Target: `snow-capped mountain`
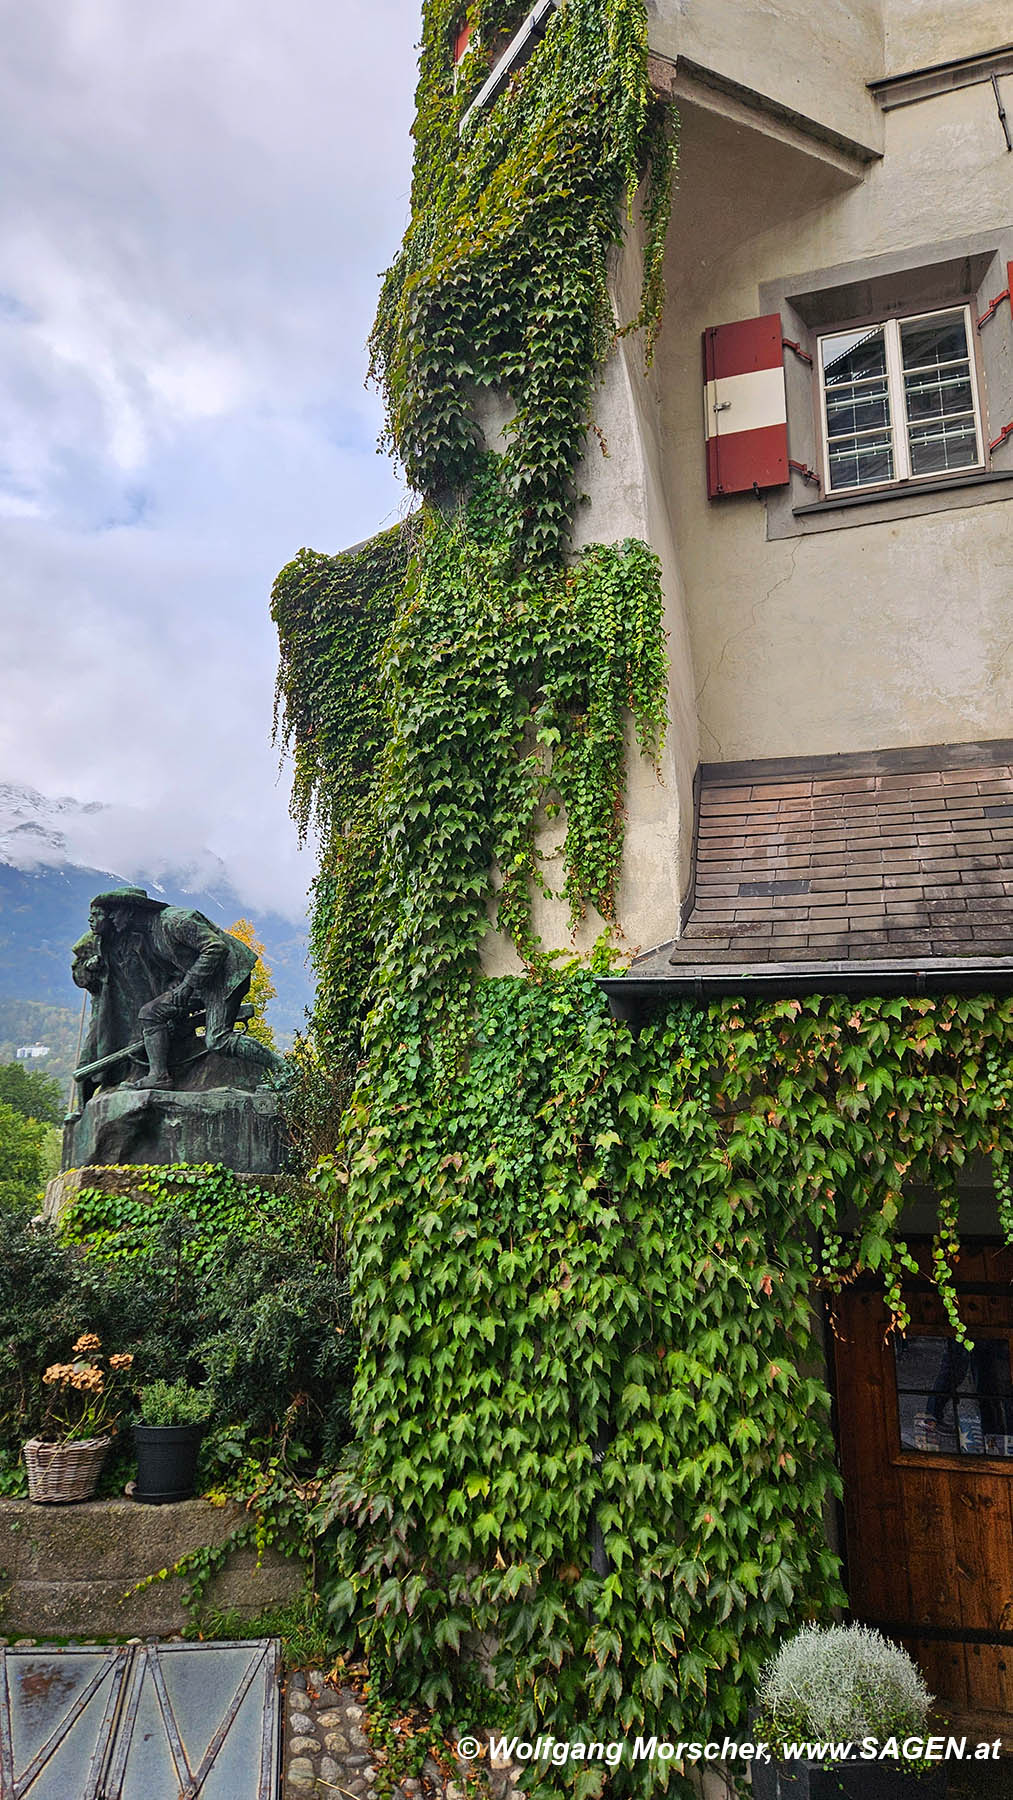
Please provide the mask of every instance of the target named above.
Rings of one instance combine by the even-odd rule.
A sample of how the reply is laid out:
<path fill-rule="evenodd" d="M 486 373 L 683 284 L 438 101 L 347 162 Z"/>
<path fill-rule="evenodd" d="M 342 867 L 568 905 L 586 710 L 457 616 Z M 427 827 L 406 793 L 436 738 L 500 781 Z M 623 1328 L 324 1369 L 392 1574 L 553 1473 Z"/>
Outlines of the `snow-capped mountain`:
<path fill-rule="evenodd" d="M 75 823 L 83 815 L 92 815 L 103 810 L 100 802 L 84 804 L 68 796 L 50 798 L 31 788 L 0 782 L 0 860 L 23 870 L 38 865 L 56 866 L 74 859 L 69 847 L 68 826 L 73 837 Z"/>
<path fill-rule="evenodd" d="M 208 849 L 197 850 L 162 813 L 155 820 L 141 809 L 98 802 L 81 802 L 69 796 L 49 797 L 31 787 L 0 783 L 0 860 L 22 871 L 69 866 L 122 872 L 124 879 L 143 884 L 164 882 L 188 892 L 222 890 L 224 905 L 234 904 L 236 895 L 224 861 Z M 152 855 L 151 842 L 153 834 L 158 838 L 158 855 Z"/>

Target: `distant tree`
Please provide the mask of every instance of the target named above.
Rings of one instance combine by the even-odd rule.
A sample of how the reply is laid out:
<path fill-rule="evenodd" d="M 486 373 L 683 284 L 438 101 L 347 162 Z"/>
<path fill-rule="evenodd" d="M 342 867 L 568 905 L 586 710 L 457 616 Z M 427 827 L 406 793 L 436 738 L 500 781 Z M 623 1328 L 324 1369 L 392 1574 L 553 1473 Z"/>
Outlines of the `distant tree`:
<path fill-rule="evenodd" d="M 11 1106 L 0 1102 L 0 1209 L 28 1207 L 39 1197 L 44 1177 L 46 1125 L 34 1119 L 25 1117 Z"/>
<path fill-rule="evenodd" d="M 246 1028 L 251 1036 L 270 1049 L 276 1049 L 273 1031 L 266 1018 L 267 1004 L 277 995 L 269 968 L 264 959 L 264 946 L 257 936 L 254 924 L 244 917 L 239 919 L 228 928 L 229 933 L 238 938 L 257 954 L 258 961 L 253 971 L 247 1003 L 253 1006 L 253 1015 Z"/>
<path fill-rule="evenodd" d="M 54 1125 L 61 1123 L 65 1108 L 60 1084 L 40 1072 L 30 1071 L 20 1061 L 0 1065 L 0 1103 L 10 1107 L 24 1118 Z"/>
<path fill-rule="evenodd" d="M 51 1179 L 60 1172 L 63 1146 L 63 1131 L 61 1127 L 48 1125 L 44 1129 L 41 1151 L 40 1168 L 40 1177 L 43 1187 Z"/>

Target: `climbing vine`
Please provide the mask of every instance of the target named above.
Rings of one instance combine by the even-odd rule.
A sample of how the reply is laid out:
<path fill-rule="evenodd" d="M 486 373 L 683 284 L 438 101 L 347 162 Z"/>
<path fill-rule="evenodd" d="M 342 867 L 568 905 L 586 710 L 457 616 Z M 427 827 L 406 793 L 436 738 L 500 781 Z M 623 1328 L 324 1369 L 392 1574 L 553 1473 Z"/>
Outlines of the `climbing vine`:
<path fill-rule="evenodd" d="M 495 390 L 515 408 L 499 476 L 514 505 L 510 529 L 530 565 L 553 565 L 565 551 L 573 500 L 573 478 L 588 428 L 593 381 L 618 329 L 607 280 L 607 254 L 621 239 L 624 195 L 628 208 L 646 167 L 642 310 L 628 326 L 644 326 L 649 357 L 665 299 L 661 271 L 675 152 L 671 113 L 652 100 L 648 89 L 646 15 L 642 0 L 571 0 L 551 15 L 540 44 L 493 105 L 469 111 L 507 36 L 527 8 L 480 0 L 468 10 L 472 33 L 467 54 L 455 72 L 451 50 L 454 27 L 464 14 L 459 0 L 431 0 L 424 10 L 411 219 L 401 252 L 385 278 L 372 339 L 373 371 L 386 396 L 388 440 L 417 490 L 434 497 L 463 490 L 474 478 L 479 450 L 473 409 L 480 390 Z"/>
<path fill-rule="evenodd" d="M 302 836 L 316 824 L 322 852 L 315 882 L 310 947 L 318 982 L 313 1038 L 296 1046 L 303 1098 L 295 1134 L 316 1142 L 311 1112 L 319 1095 L 332 1105 L 344 1093 L 357 1059 L 363 1000 L 377 956 L 371 899 L 377 880 L 379 833 L 375 803 L 377 773 L 388 730 L 380 699 L 380 659 L 405 586 L 417 521 L 410 520 L 347 555 L 327 556 L 304 549 L 280 572 L 273 589 L 272 614 L 278 628 L 280 655 L 276 692 L 276 732 L 294 754 L 292 812 Z"/>
<path fill-rule="evenodd" d="M 368 653 L 343 636 L 349 559 L 302 556 L 280 576 L 274 605 L 284 645 L 280 690 L 287 730 L 296 746 L 296 804 L 301 821 L 315 802 L 326 840 L 316 895 L 314 947 L 322 979 L 315 1020 L 332 1051 L 350 1033 L 357 1051 L 365 1003 L 412 988 L 424 1006 L 455 1015 L 467 1001 L 481 940 L 494 919 L 532 967 L 544 956 L 531 920 L 533 893 L 546 887 L 538 831 L 561 810 L 565 816 L 561 887 L 575 924 L 591 903 L 607 923 L 613 921 L 623 838 L 624 720 L 631 711 L 642 751 L 655 757 L 664 731 L 664 660 L 658 559 L 639 541 L 592 547 L 574 564 L 535 574 L 517 566 L 507 525 L 512 514 L 494 458 L 484 459 L 467 502 L 448 520 L 432 508 L 389 544 L 366 547 L 356 622 Z M 410 530 L 414 543 L 399 612 L 390 620 L 388 572 Z M 365 693 L 365 668 L 373 682 L 361 738 L 353 722 L 356 695 Z M 373 588 L 379 548 L 387 550 L 380 582 Z"/>
<path fill-rule="evenodd" d="M 354 1626 L 395 1692 L 462 1709 L 476 1632 L 494 1641 L 493 1674 L 522 1734 L 619 1739 L 645 1726 L 661 1738 L 707 1740 L 742 1717 L 759 1664 L 784 1628 L 841 1600 L 835 1556 L 825 1547 L 823 1505 L 838 1490 L 812 1289 L 839 1289 L 856 1267 L 882 1275 L 904 1322 L 899 1283 L 914 1260 L 897 1232 L 904 1188 L 913 1183 L 951 1194 L 954 1174 L 969 1157 L 1013 1149 L 1013 1113 L 1005 1047 L 1013 1017 L 1011 1000 L 842 998 L 674 1005 L 636 1040 L 612 1023 L 589 975 L 574 972 L 487 982 L 477 991 L 469 1053 L 451 1086 L 413 1053 L 418 1038 L 410 1004 L 389 1009 L 349 1122 L 348 1157 L 322 1166 L 317 1180 L 342 1198 L 363 1345 L 354 1404 L 361 1446 L 354 1468 L 332 1482 L 326 1504 L 332 1608 Z M 936 1274 L 949 1275 L 954 1214 L 944 1198 L 935 1248 Z M 659 1774 L 646 1765 L 620 1768 L 612 1779 L 634 1788 Z M 851 1211 L 857 1231 L 845 1241 L 838 1222 Z"/>

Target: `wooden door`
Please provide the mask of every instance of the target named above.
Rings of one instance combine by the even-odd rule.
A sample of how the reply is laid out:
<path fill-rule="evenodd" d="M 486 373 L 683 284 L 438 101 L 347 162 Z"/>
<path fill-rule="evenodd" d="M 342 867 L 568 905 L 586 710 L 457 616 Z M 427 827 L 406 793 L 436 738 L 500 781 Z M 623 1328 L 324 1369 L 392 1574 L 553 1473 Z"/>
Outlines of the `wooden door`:
<path fill-rule="evenodd" d="M 972 1352 L 961 1350 L 931 1282 L 913 1278 L 906 1295 L 912 1322 L 905 1338 L 891 1332 L 881 1287 L 857 1282 L 836 1299 L 832 1312 L 851 1615 L 903 1641 L 921 1666 L 932 1692 L 951 1706 L 1013 1714 L 1013 1285 L 1013 1253 L 980 1246 L 963 1251 L 956 1272 L 961 1314 L 975 1342 Z M 925 1277 L 930 1266 L 928 1248 L 918 1254 Z"/>

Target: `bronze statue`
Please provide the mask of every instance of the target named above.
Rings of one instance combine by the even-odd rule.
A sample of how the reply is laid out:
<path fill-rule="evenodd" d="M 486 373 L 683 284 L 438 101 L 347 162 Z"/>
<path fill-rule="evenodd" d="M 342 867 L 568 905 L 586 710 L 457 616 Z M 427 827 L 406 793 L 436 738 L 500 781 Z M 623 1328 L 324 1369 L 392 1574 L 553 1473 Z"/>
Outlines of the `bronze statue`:
<path fill-rule="evenodd" d="M 173 1089 L 175 1075 L 186 1065 L 211 1052 L 257 1066 L 264 1074 L 284 1067 L 282 1059 L 237 1028 L 257 959 L 254 951 L 197 911 L 151 899 L 143 888 L 129 887 L 96 895 L 90 907 L 90 932 L 74 946 L 73 979 L 92 994 L 92 1013 L 85 1054 L 76 1075 L 85 1099 L 99 1087 L 124 1084 L 143 1089 Z M 204 1036 L 196 1035 L 203 1022 Z"/>

